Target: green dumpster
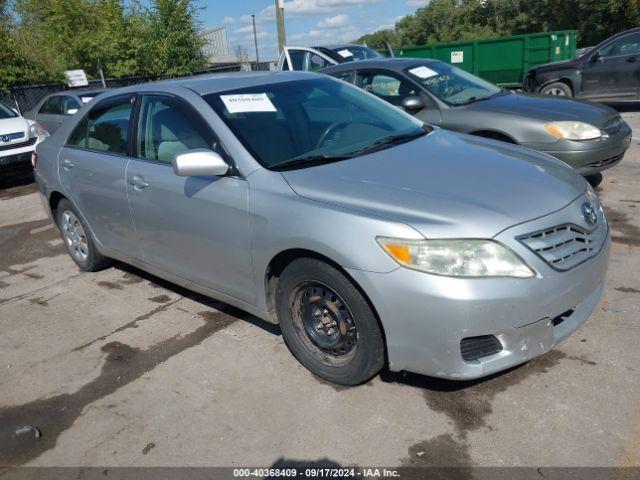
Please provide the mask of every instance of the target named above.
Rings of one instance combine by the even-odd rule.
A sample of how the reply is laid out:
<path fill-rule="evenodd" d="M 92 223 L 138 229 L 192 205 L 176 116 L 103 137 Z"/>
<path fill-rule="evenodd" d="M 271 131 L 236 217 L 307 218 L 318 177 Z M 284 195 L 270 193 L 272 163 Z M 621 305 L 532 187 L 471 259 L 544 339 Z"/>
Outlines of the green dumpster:
<path fill-rule="evenodd" d="M 575 58 L 578 30 L 559 31 L 520 35 L 471 41 L 461 41 L 442 44 L 404 47 L 393 51 L 396 57 L 431 58 L 453 64 L 495 84 L 510 88 L 520 88 L 529 69 L 542 64 Z"/>

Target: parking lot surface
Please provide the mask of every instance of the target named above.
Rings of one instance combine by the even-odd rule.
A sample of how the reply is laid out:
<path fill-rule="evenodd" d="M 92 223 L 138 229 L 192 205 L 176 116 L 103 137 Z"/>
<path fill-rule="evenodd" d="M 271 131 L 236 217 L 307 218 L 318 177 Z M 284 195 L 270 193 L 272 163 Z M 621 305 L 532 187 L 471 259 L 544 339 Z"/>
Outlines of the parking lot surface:
<path fill-rule="evenodd" d="M 333 462 L 340 465 L 386 466 L 640 466 L 640 209 L 640 113 L 627 109 L 622 115 L 638 133 L 623 163 L 606 173 L 598 189 L 612 225 L 613 245 L 606 291 L 594 314 L 578 332 L 547 354 L 520 367 L 478 382 L 456 383 L 414 375 L 384 374 L 357 388 L 338 387 L 322 381 L 305 370 L 287 350 L 276 327 L 223 304 L 192 293 L 121 263 L 100 273 L 81 273 L 70 259 L 55 227 L 46 217 L 31 183 L 0 189 L 0 465 L 77 466 L 281 466 L 293 462 Z M 15 433 L 21 426 L 35 426 L 42 435 Z"/>

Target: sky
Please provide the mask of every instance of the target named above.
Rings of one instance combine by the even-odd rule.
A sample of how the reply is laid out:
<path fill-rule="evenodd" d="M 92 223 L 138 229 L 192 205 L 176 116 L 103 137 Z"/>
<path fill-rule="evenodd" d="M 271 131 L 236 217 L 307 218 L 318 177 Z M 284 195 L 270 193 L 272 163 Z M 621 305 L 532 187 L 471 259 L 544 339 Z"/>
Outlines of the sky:
<path fill-rule="evenodd" d="M 406 15 L 427 4 L 429 0 L 284 0 L 285 18 L 285 27 L 288 45 L 310 46 L 354 41 L 362 35 L 384 28 L 392 28 L 397 20 Z M 251 15 L 255 14 L 260 61 L 273 60 L 277 59 L 277 37 L 275 21 L 275 0 L 200 0 L 200 18 L 203 28 L 226 26 L 230 54 L 234 53 L 236 46 L 244 46 L 251 59 L 255 59 L 255 51 Z"/>

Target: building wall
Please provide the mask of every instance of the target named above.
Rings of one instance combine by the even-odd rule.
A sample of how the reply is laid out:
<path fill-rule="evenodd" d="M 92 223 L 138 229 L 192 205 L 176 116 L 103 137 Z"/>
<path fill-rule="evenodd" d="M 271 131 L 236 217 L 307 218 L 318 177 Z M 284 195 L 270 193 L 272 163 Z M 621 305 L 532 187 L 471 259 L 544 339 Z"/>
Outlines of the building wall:
<path fill-rule="evenodd" d="M 208 60 L 214 64 L 222 58 L 229 59 L 229 54 L 226 30 L 225 26 L 204 30 L 200 33 L 206 42 L 202 49 Z"/>

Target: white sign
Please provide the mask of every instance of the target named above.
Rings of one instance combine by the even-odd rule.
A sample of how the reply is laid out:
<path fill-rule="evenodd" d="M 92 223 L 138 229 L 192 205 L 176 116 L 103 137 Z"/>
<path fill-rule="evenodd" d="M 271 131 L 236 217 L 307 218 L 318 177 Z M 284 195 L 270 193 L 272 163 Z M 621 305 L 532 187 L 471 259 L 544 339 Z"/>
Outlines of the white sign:
<path fill-rule="evenodd" d="M 266 93 L 257 93 L 255 94 L 244 94 L 222 95 L 220 97 L 225 105 L 229 113 L 264 112 L 276 112 L 276 109 L 268 97 Z"/>
<path fill-rule="evenodd" d="M 353 53 L 348 50 L 349 49 L 346 49 L 336 52 L 342 57 L 346 59 L 347 58 L 353 57 Z"/>
<path fill-rule="evenodd" d="M 77 87 L 88 86 L 88 81 L 84 70 L 71 70 L 69 71 L 65 71 L 65 74 L 67 81 L 69 87 Z"/>
<path fill-rule="evenodd" d="M 422 79 L 425 79 L 439 75 L 438 74 L 438 73 L 425 66 L 420 66 L 422 67 L 417 67 L 409 70 L 409 74 L 410 73 Z"/>
<path fill-rule="evenodd" d="M 452 51 L 451 54 L 451 62 L 452 64 L 457 63 L 463 63 L 464 59 L 464 52 L 462 51 Z"/>

